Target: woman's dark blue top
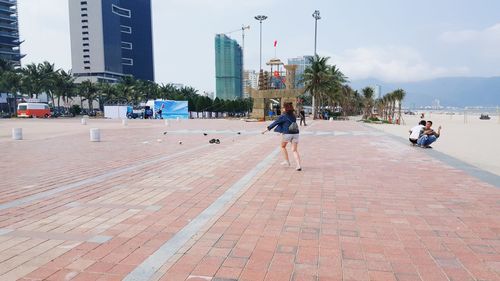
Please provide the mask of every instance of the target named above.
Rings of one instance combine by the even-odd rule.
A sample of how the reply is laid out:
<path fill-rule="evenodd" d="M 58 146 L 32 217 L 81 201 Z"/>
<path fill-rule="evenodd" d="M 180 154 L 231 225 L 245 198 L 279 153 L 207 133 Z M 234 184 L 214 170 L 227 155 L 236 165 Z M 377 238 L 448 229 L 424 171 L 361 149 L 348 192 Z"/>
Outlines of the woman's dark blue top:
<path fill-rule="evenodd" d="M 268 130 L 275 128 L 274 131 L 279 133 L 286 134 L 290 134 L 288 130 L 290 125 L 294 122 L 296 122 L 296 118 L 294 115 L 288 114 L 284 114 L 280 115 L 278 119 L 268 126 Z"/>

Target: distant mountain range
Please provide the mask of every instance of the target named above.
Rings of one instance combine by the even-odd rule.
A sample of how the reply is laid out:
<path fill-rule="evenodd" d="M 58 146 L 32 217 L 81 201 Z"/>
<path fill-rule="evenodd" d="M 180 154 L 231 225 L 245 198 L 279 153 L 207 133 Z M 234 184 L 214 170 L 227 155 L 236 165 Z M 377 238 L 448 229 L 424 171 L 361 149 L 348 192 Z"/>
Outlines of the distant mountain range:
<path fill-rule="evenodd" d="M 381 85 L 383 94 L 390 92 L 398 88 L 404 89 L 407 94 L 403 103 L 407 107 L 416 107 L 432 105 L 435 99 L 439 100 L 441 106 L 461 107 L 470 106 L 484 106 L 489 107 L 500 106 L 500 77 L 492 77 L 488 78 L 476 77 L 448 77 L 444 78 L 439 78 L 415 82 L 392 83 L 388 83 L 375 79 L 367 79 L 351 81 L 351 87 L 359 91 L 366 86 Z"/>

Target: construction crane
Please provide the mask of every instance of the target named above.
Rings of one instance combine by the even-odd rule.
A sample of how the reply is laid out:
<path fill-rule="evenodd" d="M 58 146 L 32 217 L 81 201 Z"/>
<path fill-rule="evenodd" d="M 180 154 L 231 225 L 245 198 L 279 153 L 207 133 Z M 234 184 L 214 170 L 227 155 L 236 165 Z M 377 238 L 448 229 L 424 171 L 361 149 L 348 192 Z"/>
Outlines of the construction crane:
<path fill-rule="evenodd" d="M 245 30 L 247 30 L 251 28 L 249 27 L 251 26 L 247 25 L 248 26 L 242 25 L 242 27 L 236 30 L 231 31 L 224 33 L 224 34 L 228 35 L 232 33 L 239 32 L 241 31 L 242 33 L 242 48 L 244 51 L 245 43 Z"/>
<path fill-rule="evenodd" d="M 244 62 L 245 54 L 244 56 L 245 46 L 245 30 L 246 30 L 250 29 L 250 25 L 244 26 L 246 25 L 242 25 L 242 27 L 236 30 L 231 31 L 224 33 L 224 34 L 228 35 L 232 33 L 239 32 L 241 31 L 242 33 L 242 71 L 241 76 L 242 74 L 242 79 L 243 85 L 247 85 L 244 77 Z M 242 86 L 244 87 L 246 86 Z"/>

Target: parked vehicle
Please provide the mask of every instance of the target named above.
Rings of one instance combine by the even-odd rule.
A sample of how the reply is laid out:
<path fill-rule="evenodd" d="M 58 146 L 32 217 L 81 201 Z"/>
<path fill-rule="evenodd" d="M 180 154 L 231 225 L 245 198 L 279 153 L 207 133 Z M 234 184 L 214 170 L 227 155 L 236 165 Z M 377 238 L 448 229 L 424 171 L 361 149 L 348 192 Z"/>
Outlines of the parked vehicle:
<path fill-rule="evenodd" d="M 6 118 L 11 118 L 11 114 L 1 111 L 0 114 L 0 118 L 3 118 L 1 119 Z"/>
<path fill-rule="evenodd" d="M 144 119 L 144 110 L 142 109 L 133 109 L 131 112 L 127 112 L 127 118 L 130 119 L 135 119 L 139 118 L 140 119 Z"/>
<path fill-rule="evenodd" d="M 18 117 L 25 117 L 30 118 L 34 117 L 41 118 L 48 118 L 51 116 L 51 112 L 49 107 L 48 104 L 42 103 L 20 103 L 19 105 L 18 103 L 17 113 Z"/>

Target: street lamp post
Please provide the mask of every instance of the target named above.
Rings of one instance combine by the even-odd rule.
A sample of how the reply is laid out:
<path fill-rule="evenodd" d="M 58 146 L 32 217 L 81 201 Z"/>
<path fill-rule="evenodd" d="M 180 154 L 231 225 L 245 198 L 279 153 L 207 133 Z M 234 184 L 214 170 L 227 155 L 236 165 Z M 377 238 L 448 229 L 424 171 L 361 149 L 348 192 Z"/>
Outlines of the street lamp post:
<path fill-rule="evenodd" d="M 254 17 L 256 18 L 255 19 L 259 21 L 260 25 L 260 66 L 259 70 L 262 70 L 262 21 L 263 21 L 267 19 L 267 16 L 263 15 L 258 15 Z"/>
<path fill-rule="evenodd" d="M 317 22 L 320 18 L 321 19 L 319 10 L 315 10 L 313 14 L 312 15 L 315 20 L 315 28 L 314 47 L 314 55 L 316 58 L 317 54 Z M 316 119 L 316 104 L 314 94 L 312 97 L 312 107 L 313 119 Z"/>
<path fill-rule="evenodd" d="M 317 21 L 322 18 L 320 16 L 320 11 L 316 9 L 312 15 L 315 20 L 315 27 L 314 50 L 314 54 L 317 55 Z"/>

